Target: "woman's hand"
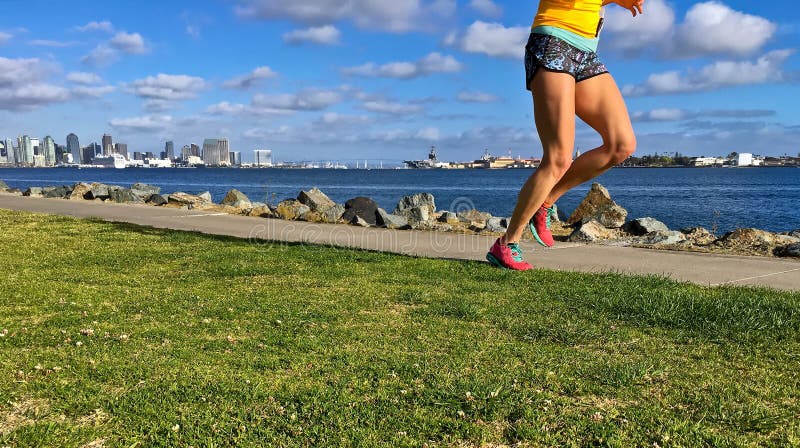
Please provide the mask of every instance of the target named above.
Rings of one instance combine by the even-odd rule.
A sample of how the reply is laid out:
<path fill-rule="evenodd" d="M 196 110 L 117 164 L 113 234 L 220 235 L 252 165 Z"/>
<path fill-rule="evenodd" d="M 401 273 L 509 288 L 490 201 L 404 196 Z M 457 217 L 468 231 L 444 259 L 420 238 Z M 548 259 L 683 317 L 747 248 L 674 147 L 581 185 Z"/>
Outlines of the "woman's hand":
<path fill-rule="evenodd" d="M 615 3 L 626 9 L 630 10 L 634 18 L 639 14 L 643 14 L 643 5 L 645 0 L 603 0 L 602 6 L 604 6 L 611 3 Z"/>

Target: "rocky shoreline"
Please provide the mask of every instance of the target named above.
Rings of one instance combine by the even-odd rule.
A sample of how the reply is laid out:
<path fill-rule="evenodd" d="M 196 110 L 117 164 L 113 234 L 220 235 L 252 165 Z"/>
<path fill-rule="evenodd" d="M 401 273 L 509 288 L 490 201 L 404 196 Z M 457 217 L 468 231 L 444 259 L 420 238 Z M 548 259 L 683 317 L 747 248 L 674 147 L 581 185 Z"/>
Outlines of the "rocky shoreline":
<path fill-rule="evenodd" d="M 401 198 L 393 212 L 388 212 L 368 197 L 355 197 L 339 205 L 317 188 L 301 191 L 296 198 L 285 200 L 273 205 L 252 201 L 239 190 L 230 190 L 220 203 L 214 203 L 209 192 L 196 195 L 183 192 L 162 194 L 159 187 L 138 183 L 129 187 L 92 183 L 44 187 L 32 187 L 24 191 L 11 188 L 0 180 L 0 194 L 147 205 L 157 207 L 183 208 L 265 218 L 407 230 L 416 230 L 491 235 L 503 235 L 509 220 L 476 210 L 437 211 L 434 196 L 428 193 L 421 193 Z M 628 212 L 613 200 L 607 190 L 602 185 L 595 183 L 583 201 L 569 217 L 551 223 L 554 236 L 560 241 L 730 254 L 800 258 L 800 229 L 782 233 L 775 233 L 752 228 L 737 229 L 718 237 L 703 227 L 690 227 L 673 231 L 656 219 L 645 217 L 628 220 Z"/>

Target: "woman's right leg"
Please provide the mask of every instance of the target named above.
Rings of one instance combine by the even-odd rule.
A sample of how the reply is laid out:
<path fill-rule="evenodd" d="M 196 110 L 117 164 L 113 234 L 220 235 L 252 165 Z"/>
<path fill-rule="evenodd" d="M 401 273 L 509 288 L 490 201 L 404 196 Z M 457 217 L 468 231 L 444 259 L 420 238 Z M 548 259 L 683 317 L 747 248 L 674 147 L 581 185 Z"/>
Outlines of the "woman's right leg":
<path fill-rule="evenodd" d="M 519 194 L 517 203 L 506 233 L 502 240 L 506 243 L 514 243 L 520 240 L 531 219 L 554 187 L 568 170 L 572 162 L 572 154 L 575 136 L 575 98 L 576 84 L 573 75 L 540 69 L 531 81 L 530 86 L 533 96 L 535 122 L 543 149 L 543 156 L 540 166 L 524 185 Z"/>

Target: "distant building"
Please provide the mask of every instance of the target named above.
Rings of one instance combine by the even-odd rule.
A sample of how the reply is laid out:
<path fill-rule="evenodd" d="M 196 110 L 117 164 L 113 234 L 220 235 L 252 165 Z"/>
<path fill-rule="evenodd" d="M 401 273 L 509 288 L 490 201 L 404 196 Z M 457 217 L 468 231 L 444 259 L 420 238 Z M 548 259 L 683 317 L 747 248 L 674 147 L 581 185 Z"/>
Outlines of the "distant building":
<path fill-rule="evenodd" d="M 270 167 L 273 165 L 272 156 L 272 150 L 254 150 L 254 166 L 265 167 Z"/>
<path fill-rule="evenodd" d="M 231 151 L 233 152 L 229 152 L 230 158 L 230 164 L 233 166 L 241 166 L 241 152 L 239 151 Z"/>
<path fill-rule="evenodd" d="M 11 139 L 5 139 L 5 146 L 7 163 L 12 164 L 16 164 L 17 162 L 16 156 L 17 152 Z"/>
<path fill-rule="evenodd" d="M 754 161 L 753 154 L 751 153 L 739 153 L 736 160 L 736 165 L 739 166 L 752 166 L 754 165 Z"/>
<path fill-rule="evenodd" d="M 81 152 L 81 156 L 80 163 L 83 164 L 91 164 L 93 159 L 95 156 L 93 143 L 92 145 L 82 148 Z"/>
<path fill-rule="evenodd" d="M 41 151 L 41 144 L 39 139 L 37 138 L 31 137 L 30 139 L 32 150 L 34 155 L 39 154 L 41 154 L 40 149 Z"/>
<path fill-rule="evenodd" d="M 55 142 L 51 136 L 46 136 L 42 141 L 40 148 L 40 153 L 45 159 L 44 166 L 55 166 L 57 161 L 55 147 Z"/>
<path fill-rule="evenodd" d="M 74 163 L 82 163 L 82 154 L 78 138 L 76 134 L 71 133 L 66 137 L 67 151 L 72 154 Z"/>
<path fill-rule="evenodd" d="M 129 157 L 128 149 L 128 145 L 124 143 L 116 143 L 114 146 L 114 153 L 119 154 L 128 159 Z"/>
<path fill-rule="evenodd" d="M 188 165 L 194 166 L 203 165 L 203 161 L 200 157 L 192 155 L 188 156 L 186 161 Z"/>
<path fill-rule="evenodd" d="M 33 156 L 33 166 L 36 167 L 43 167 L 47 166 L 46 163 L 45 156 L 41 154 L 37 154 Z"/>
<path fill-rule="evenodd" d="M 109 155 L 114 153 L 114 148 L 112 140 L 112 136 L 108 134 L 104 134 L 102 138 L 102 151 L 103 155 Z"/>
<path fill-rule="evenodd" d="M 696 157 L 691 159 L 690 164 L 695 167 L 706 166 L 722 166 L 724 163 L 724 159 L 715 157 Z"/>
<path fill-rule="evenodd" d="M 220 166 L 229 164 L 229 144 L 227 139 L 206 139 L 203 144 L 202 153 L 202 158 L 205 165 L 210 166 Z"/>
<path fill-rule="evenodd" d="M 155 156 L 153 152 L 146 152 L 145 155 L 145 159 L 155 159 Z"/>
<path fill-rule="evenodd" d="M 160 159 L 165 160 L 172 160 L 167 157 L 167 153 L 166 151 L 162 151 L 160 154 Z"/>
<path fill-rule="evenodd" d="M 17 160 L 19 165 L 29 165 L 33 164 L 34 149 L 32 139 L 28 135 L 24 135 L 18 138 L 18 142 L 19 152 Z"/>
<path fill-rule="evenodd" d="M 167 141 L 165 144 L 165 149 L 166 157 L 164 158 L 171 160 L 175 160 L 174 143 L 173 141 Z"/>
<path fill-rule="evenodd" d="M 138 151 L 133 153 L 133 160 L 144 160 L 144 156 L 140 151 L 139 153 Z"/>

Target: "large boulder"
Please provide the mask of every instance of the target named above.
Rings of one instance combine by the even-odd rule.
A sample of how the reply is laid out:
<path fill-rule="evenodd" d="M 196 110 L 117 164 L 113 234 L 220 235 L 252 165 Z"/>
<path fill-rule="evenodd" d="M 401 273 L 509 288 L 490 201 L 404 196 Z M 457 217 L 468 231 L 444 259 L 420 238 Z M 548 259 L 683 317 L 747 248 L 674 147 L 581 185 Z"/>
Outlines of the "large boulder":
<path fill-rule="evenodd" d="M 73 188 L 69 186 L 57 186 L 55 187 L 48 187 L 43 190 L 43 196 L 46 198 L 65 198 L 69 196 Z"/>
<path fill-rule="evenodd" d="M 106 200 L 110 198 L 110 191 L 121 188 L 122 187 L 116 186 L 112 186 L 100 183 L 92 183 L 90 191 L 84 196 L 85 199 L 92 200 L 99 199 Z"/>
<path fill-rule="evenodd" d="M 161 187 L 153 186 L 148 184 L 140 183 L 135 183 L 129 188 L 132 190 L 138 192 L 146 193 L 151 194 L 159 194 L 161 190 Z"/>
<path fill-rule="evenodd" d="M 276 216 L 275 215 L 272 210 L 268 205 L 260 203 L 254 203 L 252 208 L 247 212 L 247 216 L 254 217 L 272 218 Z"/>
<path fill-rule="evenodd" d="M 712 243 L 717 239 L 715 235 L 706 229 L 702 227 L 691 227 L 687 228 L 681 229 L 681 231 L 684 235 L 688 241 L 697 246 L 706 246 Z"/>
<path fill-rule="evenodd" d="M 713 243 L 713 246 L 729 251 L 746 254 L 765 255 L 771 255 L 777 247 L 795 243 L 796 239 L 787 235 L 779 235 L 767 231 L 751 228 L 742 228 L 727 233 L 722 237 Z"/>
<path fill-rule="evenodd" d="M 445 223 L 451 225 L 456 225 L 461 222 L 457 214 L 453 212 L 448 211 L 444 211 L 436 220 L 441 223 Z"/>
<path fill-rule="evenodd" d="M 133 190 L 125 188 L 121 188 L 117 189 L 110 189 L 109 194 L 109 200 L 114 202 L 121 203 L 143 203 L 147 198 L 142 196 L 138 194 Z M 147 193 L 142 193 L 148 195 L 149 198 L 150 194 Z"/>
<path fill-rule="evenodd" d="M 612 239 L 616 236 L 614 232 L 596 220 L 592 219 L 585 222 L 581 222 L 577 228 L 572 232 L 567 241 L 576 242 L 594 242 L 596 241 Z"/>
<path fill-rule="evenodd" d="M 627 210 L 615 203 L 612 199 L 607 189 L 598 183 L 594 183 L 586 197 L 565 222 L 569 225 L 573 225 L 580 222 L 586 222 L 591 220 L 595 220 L 607 228 L 619 228 L 624 224 L 627 217 Z"/>
<path fill-rule="evenodd" d="M 643 218 L 639 218 L 628 222 L 623 226 L 625 231 L 633 235 L 645 235 L 654 232 L 668 232 L 669 228 L 662 222 L 650 217 Z"/>
<path fill-rule="evenodd" d="M 85 183 L 77 183 L 73 185 L 72 190 L 67 199 L 74 200 L 83 200 L 92 187 L 90 184 Z"/>
<path fill-rule="evenodd" d="M 463 210 L 458 212 L 457 215 L 462 222 L 478 227 L 486 227 L 487 222 L 492 216 L 490 213 L 477 211 L 479 210 L 471 209 L 473 210 Z"/>
<path fill-rule="evenodd" d="M 345 211 L 342 216 L 342 220 L 348 223 L 354 223 L 357 217 L 361 219 L 371 226 L 377 225 L 377 218 L 378 204 L 370 198 L 364 197 L 356 197 L 345 202 Z"/>
<path fill-rule="evenodd" d="M 231 189 L 226 195 L 221 202 L 222 205 L 226 205 L 232 207 L 241 211 L 245 211 L 253 208 L 253 204 L 245 194 L 240 191 L 236 189 Z"/>
<path fill-rule="evenodd" d="M 279 203 L 276 207 L 274 213 L 279 218 L 289 220 L 299 220 L 304 219 L 307 214 L 311 211 L 309 207 L 293 199 L 288 199 Z"/>
<path fill-rule="evenodd" d="M 182 207 L 186 206 L 192 208 L 197 208 L 200 206 L 207 205 L 211 203 L 205 196 L 193 195 L 183 192 L 176 192 L 168 195 L 168 205 Z"/>
<path fill-rule="evenodd" d="M 0 180 L 0 191 L 5 191 L 9 190 L 9 187 L 4 181 Z"/>
<path fill-rule="evenodd" d="M 410 225 L 415 226 L 421 223 L 428 223 L 433 221 L 436 210 L 435 199 L 433 195 L 429 193 L 420 193 L 408 196 L 405 196 L 399 201 L 393 214 L 404 217 Z"/>
<path fill-rule="evenodd" d="M 337 205 L 334 201 L 333 201 L 319 189 L 315 187 L 308 191 L 301 191 L 297 198 L 299 202 L 309 207 L 312 212 L 323 212 Z"/>
<path fill-rule="evenodd" d="M 788 245 L 779 247 L 774 250 L 774 255 L 781 257 L 787 257 L 800 258 L 800 243 L 795 243 Z"/>
<path fill-rule="evenodd" d="M 338 223 L 342 222 L 342 217 L 345 212 L 345 206 L 341 204 L 334 204 L 334 206 L 328 208 L 323 211 L 319 212 L 321 215 L 324 222 L 329 223 Z"/>
<path fill-rule="evenodd" d="M 383 227 L 391 229 L 405 229 L 409 227 L 408 220 L 403 216 L 392 214 L 387 213 L 384 209 L 378 208 L 376 219 L 377 225 Z"/>
<path fill-rule="evenodd" d="M 800 229 L 797 229 L 790 232 L 788 232 L 788 235 L 796 238 L 800 238 Z"/>
<path fill-rule="evenodd" d="M 682 233 L 678 231 L 668 231 L 657 230 L 639 237 L 634 241 L 639 244 L 651 246 L 666 246 L 679 244 L 687 240 L 686 236 Z"/>
<path fill-rule="evenodd" d="M 145 201 L 147 204 L 155 206 L 162 206 L 168 204 L 168 197 L 164 195 L 158 194 L 151 194 Z"/>
<path fill-rule="evenodd" d="M 205 192 L 199 194 L 198 197 L 202 198 L 205 202 L 210 203 L 214 202 L 213 201 L 211 193 L 209 191 L 205 191 Z"/>
<path fill-rule="evenodd" d="M 508 223 L 508 219 L 504 218 L 496 217 L 491 217 L 486 221 L 486 225 L 485 230 L 489 232 L 496 233 L 502 233 L 506 232 Z"/>

